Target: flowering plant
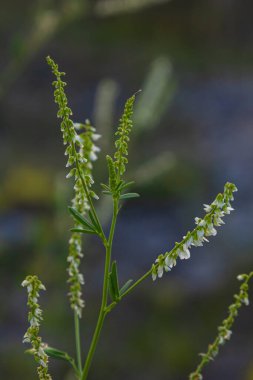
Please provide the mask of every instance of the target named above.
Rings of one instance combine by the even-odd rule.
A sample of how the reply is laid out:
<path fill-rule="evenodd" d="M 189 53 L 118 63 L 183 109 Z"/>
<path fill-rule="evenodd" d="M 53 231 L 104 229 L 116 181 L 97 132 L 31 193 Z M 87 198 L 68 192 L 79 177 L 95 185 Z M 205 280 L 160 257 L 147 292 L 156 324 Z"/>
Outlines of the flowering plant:
<path fill-rule="evenodd" d="M 230 204 L 234 200 L 233 193 L 238 190 L 234 184 L 226 182 L 223 193 L 218 194 L 210 205 L 204 204 L 205 217 L 201 218 L 195 218 L 196 227 L 191 231 L 187 232 L 181 241 L 176 243 L 173 248 L 158 257 L 144 275 L 135 281 L 129 280 L 122 286 L 119 285 L 117 265 L 111 258 L 112 247 L 116 223 L 121 204 L 126 200 L 140 196 L 136 193 L 126 191 L 133 183 L 126 182 L 123 177 L 127 166 L 129 136 L 133 126 L 132 120 L 133 110 L 136 94 L 127 100 L 116 134 L 115 149 L 114 157 L 106 156 L 108 171 L 108 184 L 102 184 L 103 194 L 112 198 L 113 210 L 109 235 L 106 236 L 93 203 L 99 198 L 92 188 L 93 182 L 92 171 L 93 163 L 97 158 L 98 148 L 95 143 L 100 137 L 87 119 L 84 124 L 73 122 L 71 118 L 72 114 L 64 89 L 66 84 L 61 78 L 66 74 L 59 71 L 58 66 L 49 56 L 47 61 L 56 79 L 53 83 L 55 101 L 59 107 L 57 115 L 61 120 L 61 129 L 63 136 L 63 142 L 66 147 L 67 162 L 66 167 L 70 168 L 66 178 L 74 178 L 74 197 L 69 211 L 74 223 L 69 241 L 69 252 L 67 258 L 67 267 L 69 290 L 69 301 L 74 314 L 74 319 L 76 351 L 75 360 L 67 353 L 43 343 L 39 333 L 39 329 L 42 318 L 42 312 L 38 303 L 39 291 L 46 288 L 36 276 L 27 276 L 21 285 L 27 288 L 29 313 L 28 320 L 30 325 L 24 336 L 24 342 L 32 345 L 30 351 L 38 365 L 38 375 L 40 380 L 50 380 L 48 365 L 49 357 L 67 361 L 72 367 L 78 380 L 86 380 L 99 339 L 100 334 L 106 317 L 120 302 L 127 295 L 148 277 L 154 280 L 162 277 L 164 273 L 172 270 L 176 265 L 178 259 L 185 260 L 190 259 L 190 248 L 201 246 L 208 241 L 208 237 L 217 235 L 217 228 L 223 224 L 223 218 L 234 210 Z M 82 287 L 84 283 L 83 275 L 80 271 L 82 256 L 82 234 L 93 234 L 98 236 L 102 241 L 105 251 L 105 261 L 101 305 L 94 333 L 84 363 L 81 349 L 80 330 L 80 322 L 85 304 L 82 295 Z M 222 323 L 218 330 L 218 335 L 214 342 L 210 345 L 206 354 L 202 354 L 202 359 L 198 367 L 190 376 L 190 380 L 202 380 L 202 369 L 218 352 L 218 348 L 230 338 L 232 325 L 240 307 L 244 304 L 248 305 L 248 283 L 253 273 L 240 275 L 237 278 L 242 282 L 239 293 L 235 297 L 235 301 L 229 308 L 229 316 Z"/>

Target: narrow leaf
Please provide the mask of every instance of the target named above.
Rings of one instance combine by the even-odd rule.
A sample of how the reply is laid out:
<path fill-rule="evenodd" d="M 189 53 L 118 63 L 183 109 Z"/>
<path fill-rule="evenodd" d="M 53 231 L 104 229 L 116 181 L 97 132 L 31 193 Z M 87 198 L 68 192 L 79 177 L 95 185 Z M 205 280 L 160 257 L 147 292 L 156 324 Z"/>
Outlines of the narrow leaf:
<path fill-rule="evenodd" d="M 116 262 L 115 260 L 112 264 L 112 269 L 109 275 L 109 286 L 110 294 L 114 302 L 119 300 L 119 289 L 118 282 L 117 267 Z"/>
<path fill-rule="evenodd" d="M 126 194 L 122 194 L 119 199 L 121 200 L 126 199 L 135 198 L 141 196 L 137 193 L 124 193 Z"/>
<path fill-rule="evenodd" d="M 109 191 L 110 191 L 110 190 L 109 186 L 105 185 L 106 184 L 101 183 L 101 186 L 104 190 Z"/>
<path fill-rule="evenodd" d="M 135 182 L 136 181 L 132 181 L 122 184 L 121 189 L 122 190 L 134 184 Z"/>
<path fill-rule="evenodd" d="M 95 231 L 94 226 L 83 217 L 78 211 L 71 207 L 68 207 L 69 211 L 74 218 L 76 220 L 80 223 L 87 227 L 89 227 L 87 228 Z"/>
<path fill-rule="evenodd" d="M 45 353 L 50 357 L 61 360 L 70 361 L 70 359 L 71 359 L 67 353 L 51 347 L 48 347 L 44 349 Z"/>
<path fill-rule="evenodd" d="M 124 294 L 128 289 L 132 283 L 134 281 L 131 279 L 129 279 L 122 287 L 119 292 L 120 296 Z"/>
<path fill-rule="evenodd" d="M 120 180 L 115 189 L 115 191 L 118 191 L 120 189 L 124 182 L 122 181 L 124 180 Z"/>
<path fill-rule="evenodd" d="M 111 195 L 113 194 L 109 191 L 102 191 L 103 194 L 107 195 Z"/>
<path fill-rule="evenodd" d="M 109 288 L 108 286 L 110 296 L 112 300 L 112 301 L 116 301 L 115 291 L 114 290 L 112 281 L 111 276 L 111 271 L 109 274 Z"/>

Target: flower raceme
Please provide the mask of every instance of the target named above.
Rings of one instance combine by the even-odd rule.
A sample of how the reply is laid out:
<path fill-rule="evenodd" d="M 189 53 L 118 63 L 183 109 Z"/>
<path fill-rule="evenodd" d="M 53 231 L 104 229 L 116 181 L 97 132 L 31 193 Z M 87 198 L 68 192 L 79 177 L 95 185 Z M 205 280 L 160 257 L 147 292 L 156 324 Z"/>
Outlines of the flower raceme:
<path fill-rule="evenodd" d="M 28 296 L 28 300 L 27 304 L 29 308 L 28 320 L 30 325 L 24 336 L 23 343 L 30 343 L 32 347 L 31 352 L 34 356 L 35 360 L 40 364 L 37 369 L 38 375 L 40 380 L 51 380 L 51 377 L 48 373 L 48 357 L 44 350 L 44 345 L 42 341 L 41 337 L 39 337 L 39 331 L 40 323 L 42 320 L 42 311 L 38 303 L 39 293 L 40 290 L 46 290 L 45 287 L 38 278 L 37 276 L 32 276 L 30 275 L 23 281 L 21 285 L 27 288 Z"/>
<path fill-rule="evenodd" d="M 178 257 L 182 260 L 190 258 L 190 248 L 193 246 L 197 247 L 202 246 L 204 242 L 208 242 L 207 237 L 214 236 L 217 234 L 216 228 L 224 224 L 222 217 L 234 210 L 233 209 L 230 202 L 234 200 L 233 193 L 238 190 L 234 184 L 227 182 L 224 187 L 224 192 L 217 195 L 216 199 L 210 205 L 204 204 L 204 210 L 206 214 L 203 219 L 196 217 L 195 222 L 197 226 L 193 231 L 189 231 L 180 243 L 176 243 L 172 250 L 158 256 L 155 262 L 152 266 L 152 278 L 154 282 L 158 276 L 160 279 L 163 275 L 164 271 L 167 272 L 171 270 L 176 264 Z"/>
<path fill-rule="evenodd" d="M 228 310 L 228 314 L 227 318 L 223 320 L 221 325 L 218 328 L 218 334 L 212 344 L 209 344 L 208 349 L 206 353 L 201 353 L 200 355 L 202 359 L 195 372 L 191 373 L 188 380 L 202 380 L 203 378 L 202 373 L 203 369 L 210 361 L 214 359 L 219 352 L 219 347 L 227 342 L 231 337 L 232 333 L 231 329 L 233 325 L 238 314 L 240 308 L 244 305 L 249 306 L 249 293 L 248 295 L 249 287 L 249 282 L 253 276 L 253 271 L 248 274 L 242 274 L 236 277 L 238 280 L 242 282 L 238 293 L 234 295 L 235 302 L 229 306 Z"/>
<path fill-rule="evenodd" d="M 77 314 L 80 319 L 82 315 L 82 310 L 85 304 L 82 298 L 82 286 L 84 282 L 83 274 L 79 270 L 81 259 L 83 257 L 82 248 L 82 238 L 80 232 L 72 232 L 69 242 L 69 252 L 67 260 L 68 264 L 67 270 L 69 275 L 68 282 L 70 285 L 70 290 L 69 294 L 71 307 Z M 85 124 L 78 123 L 74 123 L 74 129 L 80 133 L 76 135 L 75 141 L 78 141 L 79 145 L 80 168 L 83 173 L 92 179 L 92 161 L 96 161 L 97 157 L 96 153 L 101 150 L 93 143 L 101 137 L 96 132 L 95 128 L 91 126 L 89 120 L 86 120 Z M 79 175 L 76 179 L 74 189 L 75 194 L 72 200 L 72 207 L 83 215 L 87 214 L 90 208 L 86 195 L 84 191 L 81 179 Z M 73 226 L 77 229 L 81 226 L 75 219 L 75 225 Z M 67 163 L 67 167 L 72 164 Z"/>
<path fill-rule="evenodd" d="M 47 57 L 47 62 L 51 68 L 56 80 L 53 82 L 55 103 L 57 104 L 59 109 L 57 115 L 61 120 L 61 129 L 63 136 L 63 142 L 66 147 L 65 154 L 68 158 L 66 167 L 71 169 L 66 176 L 67 179 L 73 177 L 75 180 L 74 190 L 75 194 L 71 204 L 79 214 L 83 215 L 87 214 L 90 209 L 89 197 L 98 199 L 98 196 L 90 189 L 93 183 L 92 174 L 92 161 L 97 160 L 97 153 L 101 150 L 93 143 L 101 137 L 86 119 L 85 124 L 75 123 L 71 120 L 72 111 L 68 106 L 68 100 L 64 89 L 67 84 L 60 78 L 66 74 L 59 71 L 58 66 L 50 57 Z M 85 304 L 82 298 L 82 286 L 84 283 L 83 275 L 80 271 L 81 260 L 83 256 L 82 251 L 82 242 L 81 235 L 78 231 L 73 231 L 69 241 L 69 253 L 67 258 L 68 266 L 67 271 L 69 276 L 68 281 L 70 288 L 69 294 L 71 307 L 77 314 L 80 319 L 82 315 L 82 310 Z M 81 226 L 75 219 L 75 229 Z"/>

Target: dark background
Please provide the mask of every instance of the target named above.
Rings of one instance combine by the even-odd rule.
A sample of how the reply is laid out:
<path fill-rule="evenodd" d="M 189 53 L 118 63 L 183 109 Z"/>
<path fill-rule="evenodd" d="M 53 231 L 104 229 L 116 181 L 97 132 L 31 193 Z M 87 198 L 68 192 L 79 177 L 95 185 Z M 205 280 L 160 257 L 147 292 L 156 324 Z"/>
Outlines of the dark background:
<path fill-rule="evenodd" d="M 157 0 L 51 1 L 11 1 L 1 3 L 0 24 L 0 185 L 0 379 L 36 379 L 35 365 L 31 357 L 23 354 L 22 336 L 27 328 L 26 294 L 19 284 L 28 273 L 38 274 L 48 290 L 41 298 L 45 319 L 41 331 L 45 342 L 74 354 L 73 319 L 66 296 L 66 258 L 68 247 L 68 233 L 71 223 L 67 210 L 72 194 L 71 184 L 65 180 L 65 156 L 51 88 L 52 77 L 44 59 L 49 53 L 67 74 L 69 102 L 74 112 L 74 121 L 84 121 L 88 116 L 103 136 L 100 143 L 102 149 L 95 167 L 96 189 L 106 177 L 104 158 L 112 149 L 112 136 L 126 99 L 139 89 L 143 89 L 136 102 L 135 125 L 131 141 L 128 179 L 137 181 L 133 189 L 141 194 L 141 199 L 129 201 L 123 207 L 117 227 L 113 255 L 117 259 L 122 283 L 130 277 L 136 279 L 147 270 L 158 255 L 170 249 L 186 232 L 194 227 L 194 217 L 203 215 L 202 204 L 211 202 L 227 180 L 235 182 L 239 190 L 234 205 L 236 211 L 225 219 L 226 225 L 219 229 L 218 235 L 202 248 L 193 248 L 191 260 L 180 263 L 160 281 L 147 280 L 112 313 L 106 322 L 90 373 L 90 379 L 142 379 L 177 380 L 186 379 L 200 359 L 197 354 L 204 351 L 216 335 L 216 329 L 226 315 L 226 310 L 238 288 L 236 274 L 252 271 L 253 185 L 253 35 L 252 18 L 253 6 L 251 1 L 220 0 L 216 1 Z M 230 342 L 222 349 L 218 358 L 205 369 L 204 379 L 253 380 L 253 350 L 252 309 L 251 305 L 241 311 Z M 83 268 L 86 283 L 84 289 L 86 305 L 82 322 L 82 339 L 87 350 L 98 311 L 104 255 L 100 243 L 92 237 L 85 241 Z M 50 360 L 50 370 L 54 379 L 72 380 L 73 375 L 64 363 Z M 110 218 L 111 205 L 102 196 L 97 205 L 106 229 Z"/>

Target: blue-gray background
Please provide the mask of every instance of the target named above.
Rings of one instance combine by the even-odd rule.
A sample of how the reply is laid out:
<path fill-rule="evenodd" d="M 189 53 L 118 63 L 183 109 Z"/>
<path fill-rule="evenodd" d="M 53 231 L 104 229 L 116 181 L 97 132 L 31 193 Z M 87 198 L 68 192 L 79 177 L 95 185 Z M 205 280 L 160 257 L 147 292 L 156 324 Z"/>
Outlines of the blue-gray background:
<path fill-rule="evenodd" d="M 236 211 L 226 219 L 226 225 L 219 229 L 218 236 L 203 248 L 193 249 L 191 260 L 181 263 L 160 281 L 154 284 L 148 279 L 112 313 L 106 323 L 90 374 L 90 379 L 141 379 L 184 380 L 198 362 L 198 353 L 203 352 L 216 334 L 216 328 L 226 314 L 226 309 L 238 287 L 235 275 L 253 268 L 253 56 L 252 2 L 231 0 L 207 1 L 166 0 L 34 1 L 27 0 L 19 1 L 12 0 L 1 5 L 0 22 L 0 184 L 0 379 L 36 379 L 35 367 L 31 358 L 23 353 L 22 336 L 26 328 L 26 294 L 19 284 L 28 273 L 38 274 L 48 290 L 41 298 L 45 319 L 41 332 L 45 341 L 54 346 L 74 352 L 72 315 L 67 302 L 66 263 L 68 232 L 71 223 L 66 209 L 72 195 L 70 183 L 65 180 L 65 159 L 51 87 L 52 78 L 44 58 L 49 53 L 67 73 L 67 90 L 75 121 L 91 120 L 103 136 L 101 143 L 102 150 L 96 163 L 97 189 L 106 176 L 104 160 L 105 154 L 112 151 L 112 136 L 126 98 L 142 87 L 136 103 L 135 126 L 131 141 L 128 179 L 137 181 L 133 189 L 141 194 L 140 200 L 126 202 L 121 212 L 117 229 L 113 254 L 118 262 L 121 281 L 140 276 L 148 269 L 158 254 L 167 250 L 194 226 L 193 216 L 203 216 L 202 204 L 211 202 L 227 180 L 235 182 L 239 189 L 234 205 Z M 221 351 L 219 358 L 205 370 L 205 379 L 253 380 L 253 340 L 252 321 L 253 309 L 251 305 L 241 312 L 231 340 Z M 94 326 L 94 319 L 98 312 L 104 254 L 100 243 L 93 237 L 85 241 L 83 268 L 85 279 L 84 295 L 86 302 L 82 324 L 82 339 L 86 351 Z M 50 367 L 54 379 L 72 380 L 72 374 L 64 363 L 51 361 Z M 110 216 L 110 205 L 102 197 L 97 205 L 106 229 Z"/>

